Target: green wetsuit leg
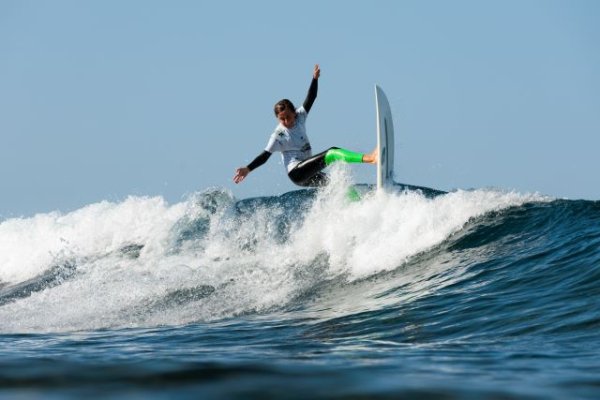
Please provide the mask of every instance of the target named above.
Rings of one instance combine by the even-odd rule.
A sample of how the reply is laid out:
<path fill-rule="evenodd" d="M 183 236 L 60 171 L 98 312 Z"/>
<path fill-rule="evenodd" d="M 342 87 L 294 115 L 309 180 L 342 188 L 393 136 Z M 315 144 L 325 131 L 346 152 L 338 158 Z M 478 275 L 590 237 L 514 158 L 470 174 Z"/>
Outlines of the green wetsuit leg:
<path fill-rule="evenodd" d="M 325 163 L 327 166 L 337 161 L 343 161 L 349 163 L 362 163 L 363 158 L 363 154 L 350 151 L 345 149 L 339 148 L 331 148 L 326 152 L 325 157 Z"/>
<path fill-rule="evenodd" d="M 349 163 L 362 163 L 363 159 L 363 154 L 350 151 L 345 149 L 339 148 L 331 148 L 326 152 L 324 161 L 327 166 L 337 161 L 341 161 Z M 361 197 L 359 193 L 354 186 L 349 186 L 346 196 L 352 202 L 360 201 Z"/>
<path fill-rule="evenodd" d="M 288 174 L 291 180 L 296 184 L 300 186 L 323 186 L 327 184 L 327 178 L 325 174 L 320 172 L 325 168 L 332 163 L 338 161 L 342 161 L 352 163 L 361 163 L 363 158 L 363 154 L 350 151 L 335 147 L 331 148 L 305 160 L 296 165 Z"/>

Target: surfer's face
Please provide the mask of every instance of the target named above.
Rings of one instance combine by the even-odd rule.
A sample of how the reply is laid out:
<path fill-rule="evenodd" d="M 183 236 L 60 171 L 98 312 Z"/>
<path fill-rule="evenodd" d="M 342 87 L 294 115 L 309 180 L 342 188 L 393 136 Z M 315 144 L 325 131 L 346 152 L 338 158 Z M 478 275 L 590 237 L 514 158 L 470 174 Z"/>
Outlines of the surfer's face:
<path fill-rule="evenodd" d="M 286 109 L 277 114 L 277 118 L 282 125 L 286 128 L 292 128 L 294 125 L 296 117 L 295 113 L 288 109 Z"/>

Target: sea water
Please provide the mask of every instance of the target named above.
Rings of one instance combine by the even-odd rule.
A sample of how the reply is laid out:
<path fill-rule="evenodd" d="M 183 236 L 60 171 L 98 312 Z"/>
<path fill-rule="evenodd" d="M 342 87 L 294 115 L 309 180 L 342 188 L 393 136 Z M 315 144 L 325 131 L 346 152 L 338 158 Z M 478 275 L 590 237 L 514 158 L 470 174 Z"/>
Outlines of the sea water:
<path fill-rule="evenodd" d="M 68 213 L 55 212 L 0 221 L 0 396 L 10 398 L 118 397 L 161 398 L 432 398 L 547 399 L 600 398 L 600 202 L 553 199 L 544 196 L 488 189 L 452 192 L 434 196 L 418 191 L 397 190 L 379 194 L 369 185 L 359 185 L 361 201 L 348 201 L 345 178 L 327 188 L 292 191 L 279 196 L 237 199 L 224 189 L 208 188 L 172 205 L 160 197 L 130 197 L 118 202 L 102 201 Z"/>

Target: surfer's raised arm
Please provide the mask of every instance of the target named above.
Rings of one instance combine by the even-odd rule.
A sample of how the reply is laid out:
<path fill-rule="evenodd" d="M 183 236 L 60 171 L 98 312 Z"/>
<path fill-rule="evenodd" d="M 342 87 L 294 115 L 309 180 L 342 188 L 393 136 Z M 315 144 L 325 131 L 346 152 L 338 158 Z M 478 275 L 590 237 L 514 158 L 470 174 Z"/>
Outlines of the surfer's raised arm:
<path fill-rule="evenodd" d="M 318 88 L 318 80 L 320 76 L 320 68 L 318 64 L 316 64 L 313 71 L 313 78 L 306 98 L 304 101 L 303 106 L 307 113 L 309 112 L 317 96 Z"/>
<path fill-rule="evenodd" d="M 297 113 L 292 103 L 284 99 L 275 105 L 275 115 L 283 126 L 287 128 L 291 128 L 295 125 Z M 249 173 L 253 170 L 264 164 L 273 153 L 265 150 L 252 161 L 251 163 L 244 167 L 237 168 L 233 180 L 236 184 L 242 182 Z M 318 87 L 318 80 L 320 76 L 320 68 L 318 64 L 315 64 L 313 71 L 313 78 L 310 85 L 307 96 L 303 104 L 304 109 L 308 113 L 317 97 Z M 267 148 L 275 150 L 277 149 L 279 144 L 271 140 Z M 279 104 L 283 105 L 282 110 L 278 109 Z"/>
<path fill-rule="evenodd" d="M 378 156 L 377 148 L 370 154 L 358 153 L 336 147 L 332 147 L 316 155 L 312 155 L 312 149 L 306 131 L 306 121 L 308 113 L 317 97 L 318 87 L 318 80 L 320 76 L 320 66 L 316 64 L 313 70 L 312 80 L 305 100 L 302 107 L 296 109 L 292 102 L 288 99 L 282 99 L 274 105 L 273 111 L 279 123 L 273 132 L 263 152 L 248 165 L 236 169 L 233 180 L 236 184 L 242 182 L 250 172 L 264 164 L 274 152 L 281 152 L 283 164 L 291 181 L 300 186 L 317 187 L 326 185 L 329 177 L 321 171 L 333 162 L 340 161 L 355 163 L 363 163 L 376 164 Z"/>
<path fill-rule="evenodd" d="M 270 157 L 272 153 L 265 150 L 259 155 L 249 164 L 245 167 L 241 167 L 236 169 L 235 175 L 233 179 L 236 184 L 244 180 L 247 175 L 253 170 L 264 164 Z"/>

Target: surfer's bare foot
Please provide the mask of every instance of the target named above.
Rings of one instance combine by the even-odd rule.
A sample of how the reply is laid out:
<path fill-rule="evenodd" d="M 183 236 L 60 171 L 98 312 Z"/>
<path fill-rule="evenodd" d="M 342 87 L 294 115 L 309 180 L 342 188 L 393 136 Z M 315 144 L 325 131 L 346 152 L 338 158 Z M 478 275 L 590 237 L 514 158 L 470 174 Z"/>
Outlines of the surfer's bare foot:
<path fill-rule="evenodd" d="M 376 164 L 378 160 L 378 150 L 376 147 L 371 153 L 363 155 L 363 160 L 362 158 L 363 163 Z"/>

